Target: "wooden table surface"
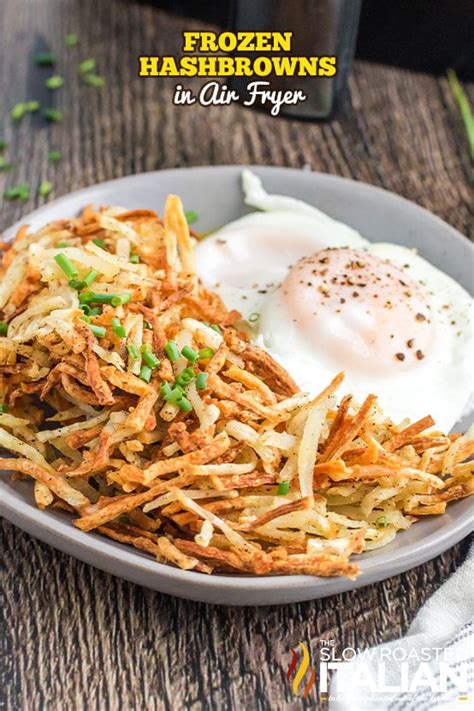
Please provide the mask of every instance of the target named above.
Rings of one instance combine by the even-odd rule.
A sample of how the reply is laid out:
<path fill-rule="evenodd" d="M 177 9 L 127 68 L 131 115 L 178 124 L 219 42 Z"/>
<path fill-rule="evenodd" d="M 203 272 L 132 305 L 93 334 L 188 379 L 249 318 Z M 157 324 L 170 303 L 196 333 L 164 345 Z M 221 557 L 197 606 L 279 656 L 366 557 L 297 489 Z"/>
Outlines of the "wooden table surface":
<path fill-rule="evenodd" d="M 344 115 L 329 124 L 314 124 L 271 118 L 236 105 L 224 108 L 172 107 L 173 82 L 136 77 L 136 57 L 141 53 L 167 54 L 177 50 L 182 29 L 205 29 L 198 22 L 175 18 L 145 4 L 115 0 L 2 0 L 0 33 L 1 135 L 10 145 L 5 153 L 16 165 L 11 173 L 0 173 L 0 190 L 23 181 L 34 187 L 47 178 L 54 182 L 56 196 L 103 180 L 154 169 L 205 164 L 247 163 L 303 166 L 375 184 L 402 195 L 434 212 L 467 235 L 470 199 L 468 153 L 457 112 L 444 79 L 356 62 L 351 81 L 351 101 Z M 334 639 L 338 650 L 348 646 L 365 647 L 403 634 L 420 606 L 467 555 L 466 540 L 434 560 L 377 585 L 314 602 L 267 608 L 224 608 L 174 599 L 114 578 L 51 549 L 5 522 L 4 533 L 3 606 L 5 631 L 0 706 L 7 709 L 225 709 L 229 708 L 296 709 L 305 703 L 293 697 L 285 676 L 293 648 L 302 640 L 314 645 L 319 638 Z M 16 102 L 36 98 L 63 111 L 64 122 L 49 126 L 38 116 L 30 116 L 14 127 L 7 114 Z M 42 87 L 49 70 L 34 67 L 32 54 L 50 49 L 59 55 L 57 71 L 67 78 L 65 86 L 53 94 Z M 77 62 L 88 57 L 95 57 L 108 85 L 100 90 L 81 85 L 77 78 Z M 4 228 L 44 201 L 33 193 L 29 203 L 8 202 L 3 205 L 0 226 Z M 55 166 L 47 165 L 47 151 L 61 149 L 64 159 Z M 79 46 L 65 48 L 64 34 L 78 33 Z M 306 704 L 313 707 L 319 703 L 313 693 Z"/>

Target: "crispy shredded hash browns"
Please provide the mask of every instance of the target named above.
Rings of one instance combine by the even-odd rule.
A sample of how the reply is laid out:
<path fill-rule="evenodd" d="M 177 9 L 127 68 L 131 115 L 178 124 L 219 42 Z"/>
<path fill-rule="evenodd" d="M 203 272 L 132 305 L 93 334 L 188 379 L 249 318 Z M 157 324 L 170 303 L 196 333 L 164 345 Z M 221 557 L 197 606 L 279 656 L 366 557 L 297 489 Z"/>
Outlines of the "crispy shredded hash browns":
<path fill-rule="evenodd" d="M 444 513 L 447 503 L 473 493 L 474 429 L 462 436 L 432 431 L 432 418 L 396 425 L 382 415 L 372 394 L 360 405 L 348 394 L 337 405 L 336 393 L 344 377 L 341 373 L 313 401 L 299 391 L 286 371 L 236 327 L 240 314 L 228 311 L 217 296 L 201 288 L 194 269 L 193 243 L 179 198 L 169 195 L 162 221 L 152 210 L 85 209 L 80 218 L 53 222 L 32 235 L 22 226 L 12 244 L 0 243 L 3 253 L 0 288 L 0 447 L 11 454 L 0 460 L 0 469 L 17 477 L 33 477 L 36 505 L 71 511 L 74 524 L 83 531 L 96 531 L 183 569 L 209 573 L 298 574 L 357 577 L 359 569 L 350 556 L 385 545 L 423 516 Z"/>

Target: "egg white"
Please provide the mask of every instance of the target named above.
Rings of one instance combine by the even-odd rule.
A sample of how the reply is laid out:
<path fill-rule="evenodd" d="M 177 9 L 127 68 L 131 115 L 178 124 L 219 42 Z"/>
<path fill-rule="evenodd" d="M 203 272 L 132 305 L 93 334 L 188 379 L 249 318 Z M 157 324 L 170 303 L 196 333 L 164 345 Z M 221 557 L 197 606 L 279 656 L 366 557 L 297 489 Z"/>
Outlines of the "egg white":
<path fill-rule="evenodd" d="M 325 387 L 340 366 L 328 359 L 323 348 L 316 353 L 310 351 L 293 324 L 285 316 L 279 300 L 278 287 L 298 260 L 328 247 L 350 247 L 367 251 L 402 268 L 410 279 L 420 283 L 437 317 L 437 340 L 435 352 L 418 367 L 389 377 L 351 372 L 350 363 L 345 368 L 344 392 L 351 392 L 359 402 L 370 392 L 376 394 L 385 413 L 397 422 L 409 417 L 412 421 L 430 413 L 439 428 L 449 432 L 473 398 L 474 383 L 471 374 L 471 364 L 474 360 L 473 299 L 459 284 L 408 248 L 386 243 L 372 244 L 353 229 L 331 218 L 315 208 L 291 197 L 267 194 L 259 179 L 249 171 L 243 171 L 243 185 L 246 204 L 264 211 L 248 215 L 227 225 L 200 243 L 196 249 L 197 269 L 205 285 L 218 292 L 228 308 L 239 310 L 243 318 L 252 320 L 257 343 L 268 350 L 290 373 L 302 390 L 315 395 Z"/>

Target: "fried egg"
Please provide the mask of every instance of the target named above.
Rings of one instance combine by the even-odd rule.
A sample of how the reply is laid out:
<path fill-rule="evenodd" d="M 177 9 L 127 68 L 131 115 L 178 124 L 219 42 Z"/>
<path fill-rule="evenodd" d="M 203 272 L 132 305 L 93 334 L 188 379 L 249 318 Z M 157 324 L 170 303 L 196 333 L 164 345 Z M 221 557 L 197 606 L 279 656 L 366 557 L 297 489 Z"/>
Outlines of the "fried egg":
<path fill-rule="evenodd" d="M 247 204 L 270 211 L 250 214 L 226 226 L 202 242 L 197 249 L 197 269 L 205 285 L 218 291 L 228 307 L 237 309 L 252 325 L 257 343 L 266 348 L 289 372 L 302 390 L 314 395 L 321 391 L 338 371 L 345 371 L 344 389 L 360 401 L 370 392 L 376 394 L 386 415 L 397 423 L 408 417 L 413 421 L 430 413 L 439 428 L 449 431 L 461 416 L 472 391 L 471 365 L 474 360 L 474 341 L 471 297 L 459 284 L 408 248 L 386 243 L 372 244 L 346 225 L 335 221 L 320 211 L 292 198 L 266 194 L 257 176 L 244 172 L 244 190 Z"/>

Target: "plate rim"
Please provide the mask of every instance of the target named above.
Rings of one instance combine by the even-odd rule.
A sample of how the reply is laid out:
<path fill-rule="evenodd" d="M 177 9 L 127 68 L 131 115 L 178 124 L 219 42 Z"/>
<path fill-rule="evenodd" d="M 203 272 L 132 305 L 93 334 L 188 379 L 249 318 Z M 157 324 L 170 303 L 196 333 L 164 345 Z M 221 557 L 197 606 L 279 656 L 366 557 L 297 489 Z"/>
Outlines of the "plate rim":
<path fill-rule="evenodd" d="M 193 571 L 186 571 L 155 561 L 124 545 L 113 542 L 95 533 L 85 533 L 76 528 L 71 521 L 53 517 L 47 511 L 39 511 L 18 492 L 11 489 L 0 479 L 1 500 L 0 513 L 13 524 L 60 550 L 68 549 L 69 554 L 97 568 L 111 572 L 108 566 L 101 565 L 103 558 L 118 568 L 112 574 L 142 585 L 152 586 L 139 580 L 139 576 L 145 573 L 156 579 L 156 589 L 160 590 L 160 581 L 190 588 L 190 593 L 186 596 L 186 589 L 170 594 L 209 601 L 211 597 L 231 592 L 235 594 L 257 592 L 262 595 L 278 590 L 289 595 L 298 587 L 301 593 L 298 599 L 307 600 L 352 590 L 391 577 L 423 563 L 444 551 L 469 534 L 474 527 L 474 513 L 453 521 L 443 532 L 435 531 L 407 545 L 405 550 L 384 550 L 382 562 L 379 556 L 353 558 L 360 563 L 361 573 L 355 581 L 344 578 L 326 578 L 315 576 L 275 576 L 207 575 Z M 292 173 L 301 176 L 302 169 L 280 166 L 267 166 L 240 164 L 216 165 L 204 165 L 149 171 L 123 176 L 84 187 L 66 194 L 33 210 L 4 231 L 7 238 L 21 225 L 72 199 L 85 198 L 96 190 L 114 188 L 117 184 L 136 179 L 156 180 L 164 181 L 169 174 L 212 171 L 232 174 L 248 168 L 261 175 L 284 171 L 291 178 Z M 393 202 L 402 202 L 405 208 L 413 212 L 423 211 L 429 219 L 434 220 L 444 229 L 447 239 L 452 239 L 470 249 L 470 254 L 474 257 L 474 245 L 463 234 L 424 207 L 384 188 L 338 175 L 308 170 L 308 176 L 314 176 L 329 182 L 351 184 L 352 189 L 380 193 Z M 247 603 L 243 602 L 231 604 L 273 604 L 271 599 Z M 80 549 L 74 553 L 69 553 L 70 546 Z M 56 544 L 50 542 L 50 537 L 58 539 Z"/>

